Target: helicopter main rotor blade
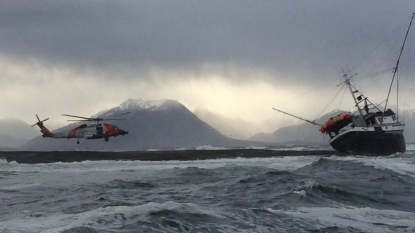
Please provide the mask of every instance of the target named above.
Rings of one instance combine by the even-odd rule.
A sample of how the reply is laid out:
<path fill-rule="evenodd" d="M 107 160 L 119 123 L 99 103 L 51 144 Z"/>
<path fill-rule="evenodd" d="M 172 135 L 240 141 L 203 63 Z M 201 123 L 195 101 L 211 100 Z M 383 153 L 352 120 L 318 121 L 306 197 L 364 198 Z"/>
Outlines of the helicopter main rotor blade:
<path fill-rule="evenodd" d="M 89 121 L 104 121 L 119 120 L 125 120 L 127 119 L 117 118 L 112 118 L 108 119 L 104 118 L 105 119 L 98 118 L 100 119 L 87 119 L 71 120 L 66 120 L 69 122 L 74 122 Z"/>
<path fill-rule="evenodd" d="M 125 119 L 113 118 L 91 118 L 85 117 L 74 115 L 64 114 L 60 114 L 63 116 L 71 117 L 76 118 L 80 118 L 77 120 L 66 120 L 69 121 L 95 121 L 97 122 L 107 120 L 123 120 Z M 131 112 L 120 113 L 122 114 L 112 115 L 114 116 L 119 116 L 128 114 Z"/>
<path fill-rule="evenodd" d="M 120 116 L 125 115 L 130 113 L 131 112 L 127 112 L 123 113 L 115 115 L 113 116 Z"/>
<path fill-rule="evenodd" d="M 82 119 L 79 119 L 79 120 L 66 120 L 70 122 L 91 121 L 91 120 L 87 120 L 85 119 L 85 120 Z M 93 120 L 92 120 L 93 121 Z"/>
<path fill-rule="evenodd" d="M 106 119 L 108 118 L 101 119 L 102 118 L 98 119 L 87 119 L 71 120 L 66 120 L 69 121 L 104 121 L 119 120 L 125 120 L 127 119 L 119 118 L 112 118 Z"/>
<path fill-rule="evenodd" d="M 71 117 L 83 119 L 89 120 L 92 119 L 96 119 L 94 118 L 89 118 L 80 116 L 72 115 L 64 114 L 60 114 L 63 116 Z"/>

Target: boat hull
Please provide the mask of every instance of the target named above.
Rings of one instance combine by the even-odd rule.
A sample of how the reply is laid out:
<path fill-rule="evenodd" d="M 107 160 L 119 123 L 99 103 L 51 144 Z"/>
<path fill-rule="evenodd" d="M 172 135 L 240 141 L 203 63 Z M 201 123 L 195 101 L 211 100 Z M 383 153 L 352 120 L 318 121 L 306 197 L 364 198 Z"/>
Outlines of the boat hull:
<path fill-rule="evenodd" d="M 360 131 L 351 131 L 345 133 L 338 137 L 333 139 L 330 144 L 334 149 L 340 152 L 350 154 L 363 154 L 384 155 L 388 155 L 393 154 L 399 152 L 404 152 L 406 149 L 405 139 L 402 133 L 384 132 L 373 132 L 368 131 L 364 132 Z"/>

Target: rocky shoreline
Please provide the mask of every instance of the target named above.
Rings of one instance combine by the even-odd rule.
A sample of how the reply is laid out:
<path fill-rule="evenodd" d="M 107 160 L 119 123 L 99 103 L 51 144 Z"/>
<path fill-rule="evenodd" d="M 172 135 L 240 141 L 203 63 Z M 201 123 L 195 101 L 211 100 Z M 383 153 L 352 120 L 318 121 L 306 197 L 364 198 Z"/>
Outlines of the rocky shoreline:
<path fill-rule="evenodd" d="M 342 155 L 338 152 L 333 150 L 304 150 L 300 151 L 290 150 L 278 150 L 256 149 L 230 149 L 226 150 L 180 150 L 158 151 L 138 151 L 116 152 L 88 151 L 50 151 L 46 152 L 40 151 L 0 151 L 0 159 L 4 159 L 8 162 L 14 161 L 18 163 L 32 164 L 41 163 L 68 162 L 94 161 L 105 160 L 115 160 L 132 161 L 136 160 L 145 161 L 161 161 L 176 160 L 181 161 L 214 159 L 235 158 L 259 158 L 289 156 L 321 156 Z"/>

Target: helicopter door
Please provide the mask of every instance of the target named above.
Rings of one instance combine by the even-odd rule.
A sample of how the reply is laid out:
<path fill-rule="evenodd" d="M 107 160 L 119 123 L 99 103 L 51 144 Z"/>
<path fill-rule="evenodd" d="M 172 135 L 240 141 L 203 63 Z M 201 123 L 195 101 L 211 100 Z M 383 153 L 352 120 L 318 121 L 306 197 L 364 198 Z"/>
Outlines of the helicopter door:
<path fill-rule="evenodd" d="M 97 135 L 103 135 L 104 131 L 103 133 L 103 126 L 102 125 L 98 125 L 96 128 L 97 132 Z"/>

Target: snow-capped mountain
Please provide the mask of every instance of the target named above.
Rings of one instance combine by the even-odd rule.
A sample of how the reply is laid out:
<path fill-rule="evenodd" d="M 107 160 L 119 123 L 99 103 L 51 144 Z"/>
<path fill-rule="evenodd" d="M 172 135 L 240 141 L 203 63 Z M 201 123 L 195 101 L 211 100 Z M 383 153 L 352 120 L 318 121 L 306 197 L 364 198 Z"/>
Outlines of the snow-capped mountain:
<path fill-rule="evenodd" d="M 137 99 L 139 100 L 132 99 L 128 99 L 128 100 L 124 102 L 120 105 L 119 106 L 102 113 L 101 116 L 111 115 L 115 112 L 129 112 L 146 111 L 150 111 L 165 110 L 170 108 L 179 107 L 179 108 L 183 106 L 183 105 L 176 101 L 172 100 L 165 99 L 157 100 L 145 100 Z"/>
<path fill-rule="evenodd" d="M 116 112 L 120 112 L 124 113 L 126 112 L 145 111 L 150 111 L 159 109 L 163 107 L 163 106 L 166 107 L 168 102 L 173 100 L 162 99 L 158 100 L 152 100 L 132 99 L 128 99 L 128 100 L 124 102 L 118 106 L 113 108 L 102 110 L 90 117 L 107 117 L 112 115 Z"/>

